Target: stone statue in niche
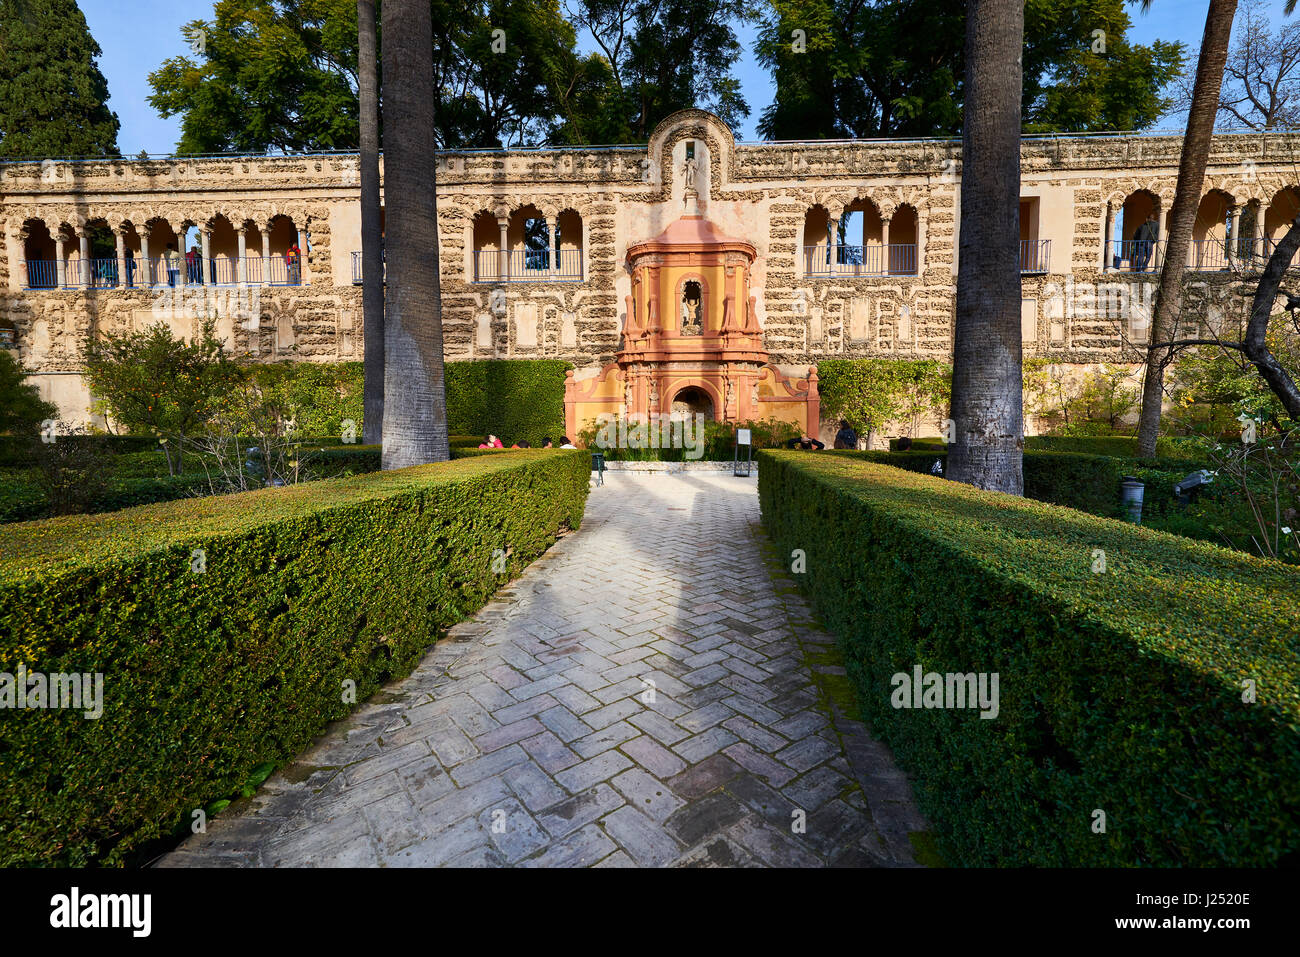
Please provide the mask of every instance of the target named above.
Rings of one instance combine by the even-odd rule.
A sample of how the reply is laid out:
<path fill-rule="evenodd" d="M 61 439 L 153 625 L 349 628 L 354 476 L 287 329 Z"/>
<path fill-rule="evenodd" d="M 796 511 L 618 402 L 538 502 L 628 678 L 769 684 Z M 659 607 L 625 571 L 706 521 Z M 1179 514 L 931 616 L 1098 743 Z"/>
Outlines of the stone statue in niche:
<path fill-rule="evenodd" d="M 695 191 L 696 163 L 694 157 L 688 157 L 685 161 L 683 165 L 684 186 L 686 191 Z"/>
<path fill-rule="evenodd" d="M 681 334 L 686 335 L 702 335 L 702 295 L 699 283 L 688 280 L 683 291 L 681 317 Z"/>

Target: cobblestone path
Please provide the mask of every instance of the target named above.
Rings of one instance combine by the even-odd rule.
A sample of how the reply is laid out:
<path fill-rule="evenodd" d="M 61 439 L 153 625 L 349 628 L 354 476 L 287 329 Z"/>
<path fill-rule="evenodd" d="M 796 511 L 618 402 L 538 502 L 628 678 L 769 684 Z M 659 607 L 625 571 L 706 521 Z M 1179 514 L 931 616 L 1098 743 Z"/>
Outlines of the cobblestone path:
<path fill-rule="evenodd" d="M 564 538 L 479 613 L 429 652 L 413 674 L 387 688 L 348 718 L 331 726 L 310 749 L 163 859 L 158 866 L 915 866 L 909 833 L 926 827 L 913 802 L 910 784 L 886 750 L 820 690 L 814 670 L 843 673 L 824 663 L 835 640 L 812 623 L 806 607 L 765 552 L 755 482 L 726 474 L 612 475 L 592 492 L 581 531 Z"/>

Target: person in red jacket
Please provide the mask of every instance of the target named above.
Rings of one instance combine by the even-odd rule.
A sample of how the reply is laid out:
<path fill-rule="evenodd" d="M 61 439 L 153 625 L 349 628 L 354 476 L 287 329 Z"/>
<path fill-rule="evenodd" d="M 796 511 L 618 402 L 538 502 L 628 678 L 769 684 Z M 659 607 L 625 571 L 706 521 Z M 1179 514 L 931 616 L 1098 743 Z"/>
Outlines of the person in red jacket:
<path fill-rule="evenodd" d="M 487 441 L 479 446 L 480 449 L 500 449 L 505 447 L 499 438 L 492 434 L 488 434 Z"/>

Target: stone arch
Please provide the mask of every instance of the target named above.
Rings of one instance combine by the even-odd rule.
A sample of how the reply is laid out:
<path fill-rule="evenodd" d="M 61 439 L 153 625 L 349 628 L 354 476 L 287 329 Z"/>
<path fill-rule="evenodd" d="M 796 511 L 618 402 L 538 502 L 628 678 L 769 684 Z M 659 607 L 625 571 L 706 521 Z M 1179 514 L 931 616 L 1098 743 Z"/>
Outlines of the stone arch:
<path fill-rule="evenodd" d="M 30 289 L 55 289 L 58 284 L 56 261 L 57 252 L 56 235 L 58 226 L 52 230 L 43 218 L 33 215 L 23 219 L 20 233 L 24 266 L 24 286 Z"/>
<path fill-rule="evenodd" d="M 910 202 L 902 202 L 895 207 L 890 218 L 889 247 L 886 253 L 886 272 L 891 275 L 916 275 L 918 271 L 917 253 L 919 246 L 919 210 Z"/>
<path fill-rule="evenodd" d="M 683 412 L 687 414 L 704 414 L 707 421 L 717 421 L 724 408 L 724 399 L 714 384 L 701 379 L 690 379 L 675 388 L 672 395 L 665 404 L 670 414 L 679 414 Z M 688 407 L 679 410 L 679 404 Z"/>

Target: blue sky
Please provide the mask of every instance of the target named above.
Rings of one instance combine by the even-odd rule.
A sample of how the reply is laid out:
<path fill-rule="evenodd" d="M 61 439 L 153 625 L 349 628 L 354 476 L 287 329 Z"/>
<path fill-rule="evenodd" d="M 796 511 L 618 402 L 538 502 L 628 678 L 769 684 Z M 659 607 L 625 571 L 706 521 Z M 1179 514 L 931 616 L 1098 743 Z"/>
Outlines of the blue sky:
<path fill-rule="evenodd" d="M 188 52 L 188 44 L 181 35 L 181 26 L 191 20 L 210 18 L 213 4 L 202 0 L 135 0 L 129 5 L 117 0 L 79 0 L 92 33 L 103 49 L 100 65 L 110 85 L 110 105 L 122 121 L 118 144 L 123 153 L 131 156 L 142 149 L 160 153 L 171 152 L 179 138 L 179 118 L 161 119 L 149 104 L 148 74 L 169 57 Z M 1137 43 L 1148 43 L 1157 38 L 1185 42 L 1194 55 L 1200 41 L 1209 0 L 1154 0 L 1150 13 L 1143 14 L 1135 4 L 1130 13 L 1135 25 L 1130 35 Z M 741 40 L 747 51 L 737 71 L 752 113 L 737 135 L 742 139 L 756 139 L 755 125 L 761 112 L 772 100 L 772 81 L 752 55 L 755 27 L 741 29 Z M 1266 8 L 1279 21 L 1284 0 L 1270 0 Z"/>

